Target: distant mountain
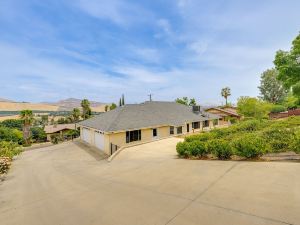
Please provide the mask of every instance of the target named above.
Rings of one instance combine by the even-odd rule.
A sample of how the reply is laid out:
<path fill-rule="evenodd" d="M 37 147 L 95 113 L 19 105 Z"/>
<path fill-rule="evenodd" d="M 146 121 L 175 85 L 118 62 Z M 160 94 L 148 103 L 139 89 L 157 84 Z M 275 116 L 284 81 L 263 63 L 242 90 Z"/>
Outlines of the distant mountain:
<path fill-rule="evenodd" d="M 73 109 L 74 108 L 80 108 L 81 106 L 81 99 L 72 98 L 68 98 L 68 99 L 61 100 L 56 102 L 48 102 L 44 104 L 47 104 L 57 106 L 59 107 L 59 111 L 69 111 Z M 104 110 L 106 103 L 103 103 L 94 101 L 90 101 L 91 106 L 93 111 L 104 111 Z"/>
<path fill-rule="evenodd" d="M 8 99 L 2 98 L 0 96 L 0 102 L 15 102 L 13 101 Z"/>
<path fill-rule="evenodd" d="M 74 109 L 72 108 L 81 108 L 81 100 L 79 99 L 74 98 L 70 98 L 56 102 L 31 103 L 27 102 L 17 102 L 2 98 L 0 98 L 0 111 L 20 111 L 26 109 L 34 110 L 39 111 L 70 111 Z M 92 110 L 94 112 L 104 112 L 106 103 L 102 103 L 94 101 L 90 101 Z"/>

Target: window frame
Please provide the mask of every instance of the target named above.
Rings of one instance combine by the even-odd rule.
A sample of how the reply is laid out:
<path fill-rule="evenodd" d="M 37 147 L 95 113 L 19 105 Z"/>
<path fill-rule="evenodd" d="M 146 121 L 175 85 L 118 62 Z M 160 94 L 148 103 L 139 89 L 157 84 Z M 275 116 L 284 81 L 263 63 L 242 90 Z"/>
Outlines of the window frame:
<path fill-rule="evenodd" d="M 200 129 L 201 126 L 200 121 L 196 121 L 198 122 L 192 122 L 192 128 L 195 129 Z M 194 125 L 198 124 L 197 125 L 197 126 Z"/>
<path fill-rule="evenodd" d="M 129 143 L 137 141 L 141 141 L 141 130 L 132 130 L 130 131 L 126 131 L 126 143 Z"/>
<path fill-rule="evenodd" d="M 174 126 L 170 126 L 169 133 L 170 135 L 174 135 L 175 130 Z"/>
<path fill-rule="evenodd" d="M 182 126 L 178 126 L 180 127 L 176 127 L 176 133 L 178 134 L 182 134 L 183 130 Z M 178 132 L 179 131 L 181 132 Z"/>

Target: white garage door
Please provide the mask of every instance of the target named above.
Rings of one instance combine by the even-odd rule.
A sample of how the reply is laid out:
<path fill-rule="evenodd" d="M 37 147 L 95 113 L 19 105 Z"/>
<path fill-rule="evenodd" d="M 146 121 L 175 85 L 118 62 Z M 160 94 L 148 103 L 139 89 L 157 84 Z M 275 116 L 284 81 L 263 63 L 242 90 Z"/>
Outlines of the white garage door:
<path fill-rule="evenodd" d="M 95 137 L 94 141 L 95 139 L 95 146 L 99 149 L 104 150 L 104 134 L 98 133 L 99 132 L 94 132 Z"/>
<path fill-rule="evenodd" d="M 83 141 L 87 142 L 88 143 L 92 142 L 91 141 L 90 130 L 85 128 L 83 128 L 82 131 L 82 137 Z"/>

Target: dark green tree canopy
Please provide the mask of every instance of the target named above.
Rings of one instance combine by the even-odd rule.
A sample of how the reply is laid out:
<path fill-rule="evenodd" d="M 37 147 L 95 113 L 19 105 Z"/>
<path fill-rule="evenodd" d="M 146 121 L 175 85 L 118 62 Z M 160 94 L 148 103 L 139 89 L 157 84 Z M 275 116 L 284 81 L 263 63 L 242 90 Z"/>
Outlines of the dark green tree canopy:
<path fill-rule="evenodd" d="M 264 100 L 275 104 L 283 101 L 284 98 L 286 94 L 286 91 L 284 87 L 283 88 L 283 83 L 277 79 L 278 75 L 278 71 L 275 69 L 269 69 L 265 71 L 264 71 L 261 76 L 260 86 L 258 87 L 260 91 L 261 97 Z"/>
<path fill-rule="evenodd" d="M 182 98 L 177 98 L 175 101 L 175 102 L 180 104 L 192 106 L 197 104 L 195 98 L 191 98 L 189 101 L 188 97 L 184 97 Z"/>
<path fill-rule="evenodd" d="M 277 51 L 274 62 L 276 68 L 279 72 L 278 79 L 282 81 L 287 88 L 289 88 L 296 84 L 296 83 L 300 82 L 300 33 L 294 40 L 292 43 L 292 47 L 290 51 L 283 51 L 281 50 Z"/>

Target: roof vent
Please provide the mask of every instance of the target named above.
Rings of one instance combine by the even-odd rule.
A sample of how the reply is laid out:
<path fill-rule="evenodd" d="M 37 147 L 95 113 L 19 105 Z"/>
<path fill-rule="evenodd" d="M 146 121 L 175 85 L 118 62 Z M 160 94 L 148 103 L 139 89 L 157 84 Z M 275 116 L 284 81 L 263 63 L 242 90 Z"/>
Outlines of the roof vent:
<path fill-rule="evenodd" d="M 196 105 L 195 104 L 192 108 L 194 113 L 200 113 L 200 106 Z"/>

